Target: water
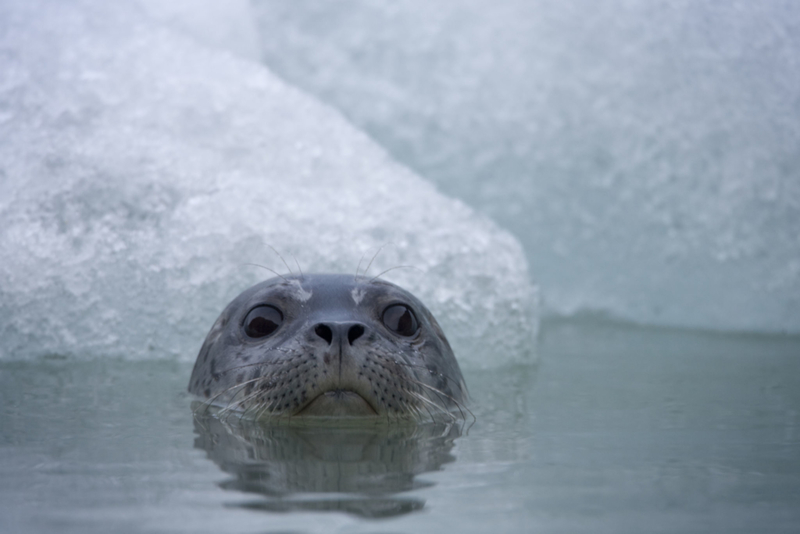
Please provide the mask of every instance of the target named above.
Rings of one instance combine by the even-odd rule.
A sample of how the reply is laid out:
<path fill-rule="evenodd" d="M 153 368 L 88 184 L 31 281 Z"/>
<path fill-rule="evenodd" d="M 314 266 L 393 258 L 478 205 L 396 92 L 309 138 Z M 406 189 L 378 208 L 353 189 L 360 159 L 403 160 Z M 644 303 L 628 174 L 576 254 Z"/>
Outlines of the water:
<path fill-rule="evenodd" d="M 800 338 L 709 334 L 580 322 L 545 322 L 540 340 L 541 365 L 508 365 L 489 370 L 465 368 L 477 422 L 459 427 L 299 428 L 284 424 L 273 427 L 193 418 L 185 387 L 192 366 L 188 362 L 60 359 L 0 363 L 0 532 L 595 532 L 798 532 L 800 515 Z"/>

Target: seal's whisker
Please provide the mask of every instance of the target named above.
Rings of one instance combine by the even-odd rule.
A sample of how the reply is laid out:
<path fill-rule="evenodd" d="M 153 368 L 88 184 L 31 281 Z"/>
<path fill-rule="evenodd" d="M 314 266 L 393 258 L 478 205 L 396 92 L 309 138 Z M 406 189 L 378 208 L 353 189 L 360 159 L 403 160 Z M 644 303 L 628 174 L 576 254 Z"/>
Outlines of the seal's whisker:
<path fill-rule="evenodd" d="M 254 263 L 246 262 L 241 265 L 247 265 L 259 267 L 269 271 L 281 278 L 285 281 L 288 282 L 289 280 L 282 275 L 276 271 L 270 268 L 263 265 L 258 264 Z"/>
<path fill-rule="evenodd" d="M 252 418 L 253 420 L 257 420 L 259 416 L 259 413 L 264 404 L 262 401 L 258 401 L 247 407 L 242 413 L 242 418 L 249 416 L 251 412 L 253 413 Z"/>
<path fill-rule="evenodd" d="M 245 407 L 244 411 L 241 412 L 241 419 L 245 419 L 245 418 L 249 417 L 251 411 L 257 410 L 261 405 L 260 405 L 257 400 L 256 402 L 250 405 Z M 257 398 L 257 395 L 254 395 L 255 398 Z M 255 417 L 251 418 L 255 420 Z"/>
<path fill-rule="evenodd" d="M 407 265 L 400 265 L 385 270 L 369 280 L 369 282 L 372 282 L 379 278 L 383 275 L 391 271 L 398 269 L 405 268 L 414 269 L 419 271 L 424 274 L 424 271 L 415 266 Z"/>
<path fill-rule="evenodd" d="M 256 412 L 252 419 L 259 419 L 263 412 L 264 408 L 271 406 L 275 402 L 274 400 L 267 402 L 264 399 L 267 394 L 273 392 L 275 389 L 262 390 L 264 389 L 260 389 L 254 393 L 247 399 L 243 399 L 242 402 L 254 398 L 258 400 L 250 406 L 247 406 L 242 413 L 243 417 L 248 415 L 252 411 Z"/>
<path fill-rule="evenodd" d="M 267 403 L 264 403 L 260 409 L 256 413 L 255 419 L 260 419 L 264 416 L 265 412 L 269 412 L 269 416 L 274 416 L 277 398 Z"/>
<path fill-rule="evenodd" d="M 427 388 L 435 392 L 439 397 L 443 396 L 451 401 L 458 409 L 461 415 L 462 419 L 466 419 L 463 410 L 467 410 L 473 418 L 476 419 L 475 415 L 464 405 L 453 397 L 444 392 L 439 389 L 429 385 L 423 382 L 411 379 L 407 379 L 413 382 L 420 386 Z"/>
<path fill-rule="evenodd" d="M 227 403 L 223 408 L 219 410 L 218 415 L 221 416 L 227 416 L 235 411 L 239 411 L 236 408 L 236 404 L 242 402 L 247 399 L 247 395 L 241 401 L 237 401 L 236 397 L 240 392 L 244 391 L 244 387 L 234 393 L 234 395 L 229 399 Z"/>
<path fill-rule="evenodd" d="M 302 269 L 300 266 L 299 262 L 294 254 L 290 252 L 290 254 L 294 260 L 298 269 L 300 276 L 301 281 L 305 280 Z"/>
<path fill-rule="evenodd" d="M 463 410 L 467 410 L 474 419 L 475 417 L 473 413 L 464 405 L 452 396 L 439 389 L 432 386 L 412 377 L 407 376 L 403 378 L 407 382 L 432 391 L 436 394 L 443 405 L 447 405 L 447 404 L 442 397 L 449 399 L 455 406 L 459 410 L 462 420 L 466 418 Z M 450 413 L 450 411 L 437 404 L 436 406 L 440 408 L 444 412 Z"/>
<path fill-rule="evenodd" d="M 257 389 L 255 392 L 251 393 L 238 401 L 235 401 L 239 404 L 239 408 L 243 406 L 243 404 L 254 398 L 258 397 L 266 393 L 261 389 Z M 250 408 L 246 408 L 242 413 L 243 417 Z"/>
<path fill-rule="evenodd" d="M 204 419 L 208 418 L 208 414 L 207 412 L 201 415 L 197 413 L 197 412 L 193 410 L 193 421 L 201 427 L 205 432 L 210 432 L 209 427 L 205 423 Z"/>
<path fill-rule="evenodd" d="M 226 393 L 235 388 L 241 385 L 237 384 L 228 388 L 227 388 L 212 396 L 206 401 L 205 400 L 201 406 L 207 409 L 214 404 L 217 399 Z"/>
<path fill-rule="evenodd" d="M 276 408 L 279 408 L 281 402 L 277 395 L 275 388 L 270 388 L 269 390 L 264 392 L 264 396 L 268 393 L 273 393 L 275 397 L 269 397 L 259 405 L 257 405 L 257 410 L 254 419 L 261 419 L 267 412 L 271 418 L 275 416 Z M 283 415 L 279 413 L 278 415 Z"/>
<path fill-rule="evenodd" d="M 293 272 L 284 258 L 272 245 L 268 244 L 267 245 L 281 260 L 287 268 L 287 269 L 291 275 L 295 274 Z"/>
<path fill-rule="evenodd" d="M 431 369 L 423 365 L 417 364 L 413 364 L 405 361 L 395 360 L 390 360 L 391 363 L 401 366 L 407 367 L 413 369 L 418 369 L 424 371 L 428 374 L 432 374 Z M 443 373 L 434 373 L 438 376 L 448 381 L 460 386 L 462 383 L 462 381 Z M 405 356 L 401 353 L 392 352 L 394 353 L 386 353 L 400 356 Z"/>
<path fill-rule="evenodd" d="M 420 386 L 432 389 L 438 395 L 442 395 L 452 401 L 460 411 L 463 419 L 467 419 L 464 414 L 462 408 L 468 411 L 473 418 L 476 419 L 474 415 L 466 406 L 451 395 L 449 395 L 440 389 L 429 385 L 421 381 L 414 381 Z M 400 360 L 391 360 L 391 363 L 413 369 L 418 369 L 430 374 L 434 374 L 432 370 L 424 365 L 414 364 Z M 462 387 L 463 381 L 453 378 L 446 374 L 440 372 L 435 374 L 443 379 Z M 392 355 L 403 357 L 402 353 L 393 352 Z M 380 356 L 376 351 L 373 356 Z M 414 380 L 409 377 L 408 380 Z"/>
<path fill-rule="evenodd" d="M 236 384 L 225 389 L 210 399 L 209 400 L 209 405 L 221 396 L 229 392 L 238 388 L 240 390 L 235 392 L 228 401 L 227 405 L 219 413 L 232 411 L 230 407 L 235 400 L 239 392 L 244 390 L 248 384 L 256 382 L 269 380 L 272 378 L 270 374 L 266 376 L 250 379 Z"/>
<path fill-rule="evenodd" d="M 456 420 L 455 416 L 451 413 L 429 399 L 420 393 L 411 392 L 416 398 L 420 400 L 426 405 L 431 405 L 440 412 L 448 416 L 454 421 Z M 435 421 L 435 418 L 432 413 L 431 416 L 432 420 Z"/>
<path fill-rule="evenodd" d="M 458 420 L 458 419 L 452 411 L 441 404 L 436 403 L 432 400 L 430 398 L 426 397 L 432 403 L 438 408 L 440 412 L 447 415 L 450 419 L 450 420 L 454 422 Z M 463 418 L 463 413 L 462 416 Z"/>
<path fill-rule="evenodd" d="M 361 257 L 357 265 L 356 274 L 355 272 L 354 280 L 355 282 L 358 278 L 359 274 L 360 266 L 366 254 L 366 250 L 365 252 L 363 252 Z"/>
<path fill-rule="evenodd" d="M 428 407 L 426 403 L 429 401 L 419 394 L 411 390 L 403 389 L 414 398 L 420 401 L 422 401 L 421 406 L 425 408 L 429 415 L 431 421 L 435 421 L 435 417 Z M 420 412 L 421 414 L 421 409 Z"/>
<path fill-rule="evenodd" d="M 380 246 L 374 255 L 365 269 L 363 274 L 366 275 L 366 274 L 374 261 L 380 253 L 385 247 L 391 245 L 395 245 L 391 241 Z"/>

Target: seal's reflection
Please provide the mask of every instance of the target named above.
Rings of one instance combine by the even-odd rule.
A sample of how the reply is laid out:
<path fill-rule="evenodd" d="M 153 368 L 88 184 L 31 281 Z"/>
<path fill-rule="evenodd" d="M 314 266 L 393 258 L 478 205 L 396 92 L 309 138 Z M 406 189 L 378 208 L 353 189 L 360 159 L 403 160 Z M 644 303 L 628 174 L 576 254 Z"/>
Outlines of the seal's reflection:
<path fill-rule="evenodd" d="M 217 418 L 213 415 L 196 414 L 195 419 L 195 447 L 205 450 L 209 458 L 234 477 L 220 484 L 225 489 L 260 494 L 265 498 L 236 506 L 273 512 L 301 510 L 314 511 L 342 511 L 369 518 L 397 516 L 422 509 L 426 503 L 422 499 L 397 495 L 403 492 L 433 485 L 415 478 L 418 474 L 437 470 L 444 464 L 455 460 L 451 452 L 454 439 L 460 436 L 461 427 L 457 425 L 434 424 L 398 426 L 354 424 L 350 426 L 282 422 L 276 423 Z"/>

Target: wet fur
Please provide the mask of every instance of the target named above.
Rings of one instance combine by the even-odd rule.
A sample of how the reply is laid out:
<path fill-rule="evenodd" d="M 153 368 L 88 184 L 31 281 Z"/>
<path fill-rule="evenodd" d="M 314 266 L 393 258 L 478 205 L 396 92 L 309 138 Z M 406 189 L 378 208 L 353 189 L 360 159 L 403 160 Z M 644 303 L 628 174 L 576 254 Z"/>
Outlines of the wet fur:
<path fill-rule="evenodd" d="M 356 392 L 366 400 L 379 417 L 389 419 L 450 420 L 464 417 L 467 395 L 461 372 L 441 328 L 427 309 L 414 297 L 400 288 L 381 280 L 330 275 L 306 275 L 302 278 L 289 276 L 269 280 L 247 290 L 229 305 L 211 329 L 199 354 L 190 382 L 189 391 L 205 399 L 205 404 L 219 406 L 223 414 L 237 413 L 248 418 L 297 416 L 315 398 L 326 391 L 344 389 Z M 366 324 L 367 330 L 356 348 L 324 347 L 314 333 L 314 324 L 326 317 L 315 310 L 314 294 L 325 292 L 338 298 L 335 313 L 349 304 L 344 296 L 354 289 L 365 292 L 363 310 L 353 304 L 353 320 Z M 241 327 L 244 315 L 258 302 L 276 303 L 285 310 L 285 321 L 292 322 L 273 338 L 261 343 L 242 338 Z M 420 325 L 420 334 L 413 338 L 403 338 L 388 331 L 379 321 L 385 303 L 400 301 L 412 307 Z M 298 284 L 312 295 L 308 303 L 297 300 Z"/>

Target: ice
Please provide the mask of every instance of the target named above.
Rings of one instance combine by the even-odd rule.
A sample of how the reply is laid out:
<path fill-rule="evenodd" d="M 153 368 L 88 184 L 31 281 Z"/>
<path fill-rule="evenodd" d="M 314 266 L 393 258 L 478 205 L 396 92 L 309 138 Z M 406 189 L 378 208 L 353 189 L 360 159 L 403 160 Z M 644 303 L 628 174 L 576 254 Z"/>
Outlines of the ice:
<path fill-rule="evenodd" d="M 521 247 L 512 236 L 459 201 L 448 198 L 392 158 L 330 108 L 277 79 L 262 66 L 182 34 L 138 4 L 122 2 L 26 0 L 0 3 L 0 222 L 0 355 L 4 360 L 49 357 L 90 358 L 94 357 L 194 359 L 206 332 L 225 304 L 249 285 L 274 275 L 250 262 L 282 272 L 297 269 L 293 254 L 304 272 L 355 272 L 362 257 L 361 271 L 377 253 L 369 274 L 404 265 L 382 276 L 413 291 L 437 314 L 463 365 L 492 366 L 529 357 L 537 322 L 536 297 Z M 270 247 L 280 251 L 290 264 L 286 268 Z"/>
<path fill-rule="evenodd" d="M 253 16 L 248 0 L 138 0 L 138 4 L 142 7 L 148 17 L 194 39 L 205 46 L 225 50 L 237 56 L 255 61 L 260 60 L 260 49 Z"/>
<path fill-rule="evenodd" d="M 672 0 L 653 2 L 570 0 L 426 1 L 422 0 L 322 2 L 287 0 L 253 0 L 265 63 L 279 75 L 338 108 L 401 161 L 510 229 L 521 241 L 542 289 L 546 312 L 562 315 L 599 314 L 642 323 L 712 329 L 800 333 L 800 4 L 791 1 L 721 2 L 714 0 Z"/>

